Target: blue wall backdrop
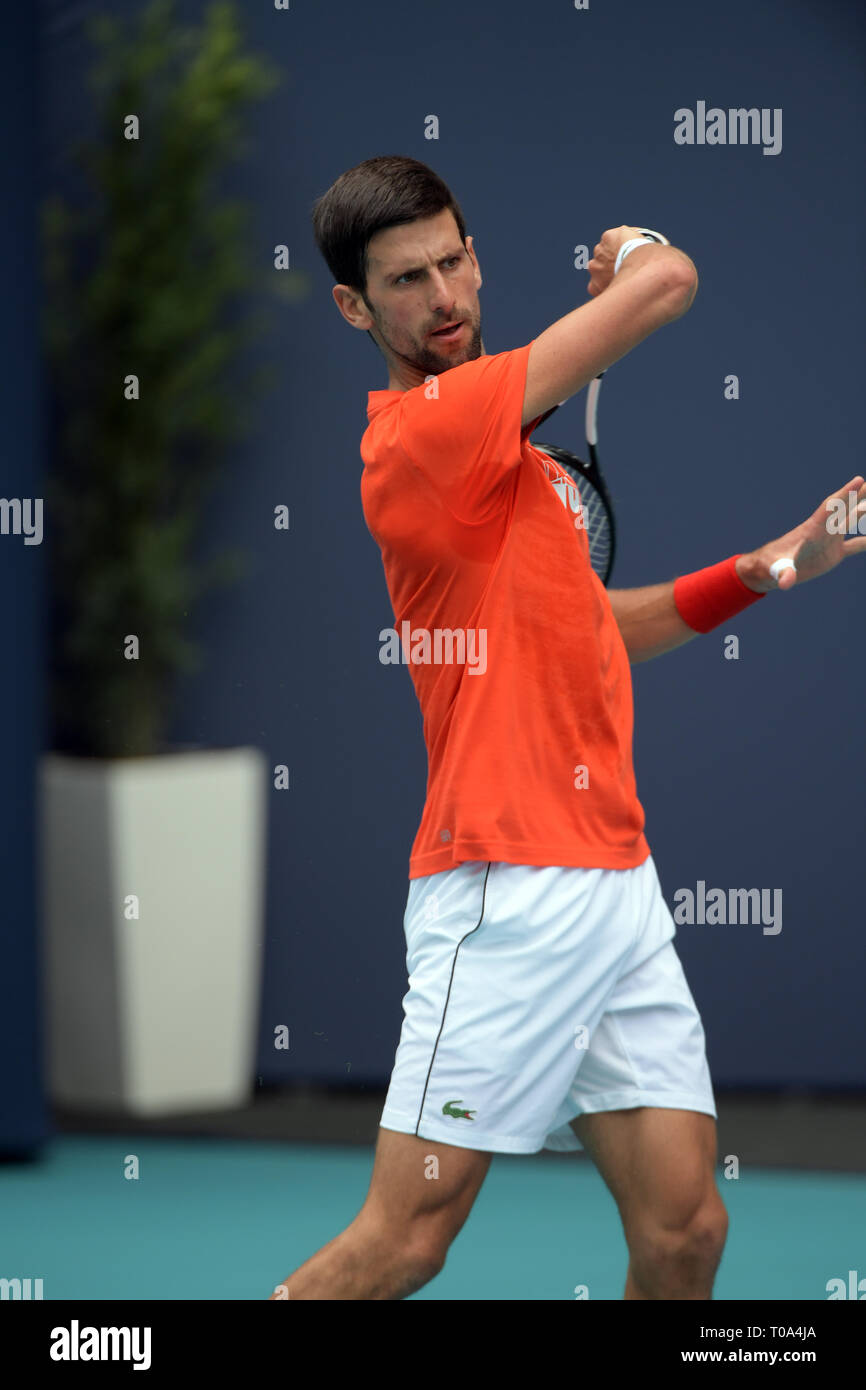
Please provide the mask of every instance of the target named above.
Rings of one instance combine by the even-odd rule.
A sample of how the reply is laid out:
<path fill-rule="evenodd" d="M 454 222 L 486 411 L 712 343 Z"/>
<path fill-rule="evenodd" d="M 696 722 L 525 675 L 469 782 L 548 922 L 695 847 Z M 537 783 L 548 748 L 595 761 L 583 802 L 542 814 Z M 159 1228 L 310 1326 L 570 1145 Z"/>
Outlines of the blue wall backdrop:
<path fill-rule="evenodd" d="M 286 81 L 250 118 L 247 158 L 230 183 L 255 206 L 251 251 L 268 267 L 274 245 L 285 241 L 308 296 L 282 309 L 265 351 L 279 366 L 279 381 L 205 519 L 206 547 L 240 543 L 252 557 L 245 581 L 208 599 L 193 622 L 208 651 L 204 669 L 181 686 L 172 736 L 179 742 L 253 743 L 290 769 L 291 789 L 271 794 L 265 967 L 258 1072 L 267 1081 L 386 1082 L 398 1040 L 406 981 L 403 927 L 409 852 L 424 801 L 426 766 L 418 709 L 406 669 L 380 665 L 378 632 L 393 621 L 378 551 L 363 522 L 359 492 L 367 391 L 387 386 L 383 361 L 368 338 L 347 328 L 330 297 L 332 280 L 313 243 L 309 207 L 343 170 L 377 153 L 407 153 L 434 166 L 461 202 L 485 279 L 480 295 L 487 352 L 519 347 L 586 298 L 587 272 L 574 270 L 574 249 L 622 222 L 658 228 L 695 259 L 701 284 L 692 312 L 642 345 L 607 375 L 599 423 L 621 531 L 615 586 L 650 584 L 751 548 L 787 531 L 863 467 L 863 444 L 864 17 L 854 0 L 735 0 L 722 7 L 593 0 L 585 11 L 564 0 L 407 6 L 400 0 L 365 5 L 295 1 L 287 12 L 262 2 L 241 7 L 248 42 L 282 67 Z M 720 630 L 635 671 L 637 777 L 650 840 L 668 903 L 679 887 L 782 889 L 782 932 L 765 936 L 760 924 L 679 927 L 676 943 L 706 1028 L 715 1085 L 852 1086 L 864 1084 L 863 937 L 865 556 L 792 594 L 773 594 Z M 87 53 L 80 22 L 98 6 L 44 6 L 44 183 L 51 184 L 80 104 Z M 782 110 L 781 146 L 676 144 L 674 112 L 699 105 Z M 539 435 L 581 450 L 584 395 L 578 396 Z M 291 507 L 290 532 L 273 531 L 273 507 Z M 289 1025 L 290 1051 L 274 1052 L 273 1028 Z M 739 660 L 723 658 L 726 633 L 739 635 Z M 727 375 L 739 377 L 740 399 L 724 399 Z M 425 139 L 425 117 L 438 116 L 439 139 Z"/>
<path fill-rule="evenodd" d="M 45 1137 L 48 1125 L 41 1079 L 42 1051 L 39 1025 L 40 1010 L 35 850 L 36 822 L 34 767 L 39 748 L 43 654 L 40 619 L 42 599 L 42 546 L 26 544 L 11 520 L 0 536 L 0 630 L 2 634 L 2 678 L 0 682 L 0 969 L 0 1051 L 4 1060 L 0 1097 L 0 1154 L 25 1154 Z M 5 14 L 0 49 L 0 118 L 5 136 L 0 144 L 0 184 L 3 190 L 3 213 L 0 219 L 0 408 L 4 425 L 0 494 L 7 501 L 41 497 L 42 379 L 38 356 L 37 323 L 39 300 L 36 243 L 36 207 L 38 191 L 37 18 L 31 7 L 17 7 Z"/>

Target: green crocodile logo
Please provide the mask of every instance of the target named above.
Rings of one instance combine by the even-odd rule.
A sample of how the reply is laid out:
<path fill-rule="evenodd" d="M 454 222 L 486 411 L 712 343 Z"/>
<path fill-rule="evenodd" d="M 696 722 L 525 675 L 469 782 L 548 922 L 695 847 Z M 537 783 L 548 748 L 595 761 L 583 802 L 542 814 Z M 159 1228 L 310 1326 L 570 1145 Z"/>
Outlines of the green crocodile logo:
<path fill-rule="evenodd" d="M 445 1104 L 442 1109 L 442 1114 L 455 1118 L 464 1118 L 469 1120 L 473 1120 L 474 1115 L 473 1111 L 459 1109 L 460 1101 L 455 1100 Z"/>

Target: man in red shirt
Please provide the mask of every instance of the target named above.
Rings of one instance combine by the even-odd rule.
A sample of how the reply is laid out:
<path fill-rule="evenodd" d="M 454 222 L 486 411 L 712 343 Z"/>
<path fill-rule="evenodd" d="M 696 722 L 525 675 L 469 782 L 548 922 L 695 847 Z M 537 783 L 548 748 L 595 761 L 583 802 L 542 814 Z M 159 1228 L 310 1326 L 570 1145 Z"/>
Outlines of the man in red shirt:
<path fill-rule="evenodd" d="M 699 1016 L 673 945 L 674 924 L 660 891 L 633 778 L 631 664 L 670 651 L 777 589 L 812 579 L 866 546 L 827 527 L 827 503 L 845 497 L 854 521 L 866 510 L 866 481 L 858 476 L 795 530 L 757 550 L 669 582 L 634 590 L 606 591 L 593 572 L 574 487 L 528 439 L 539 418 L 691 306 L 699 283 L 695 266 L 682 250 L 643 239 L 635 226 L 607 230 L 593 252 L 587 302 L 514 351 L 487 355 L 481 337 L 479 265 L 458 204 L 436 173 L 414 159 L 385 155 L 348 170 L 315 205 L 315 238 L 336 280 L 333 297 L 345 321 L 372 336 L 389 366 L 388 389 L 370 391 L 361 496 L 367 525 L 379 545 L 396 623 L 379 656 L 406 661 L 421 707 L 428 758 L 427 797 L 411 855 L 405 924 L 409 978 L 400 1043 L 382 1118 L 369 1194 L 355 1221 L 274 1291 L 273 1299 L 400 1299 L 439 1272 L 496 1152 L 531 1153 L 542 1149 L 587 1149 L 617 1201 L 629 1250 L 626 1299 L 709 1299 L 727 1231 L 727 1215 L 716 1185 L 716 1115 Z"/>

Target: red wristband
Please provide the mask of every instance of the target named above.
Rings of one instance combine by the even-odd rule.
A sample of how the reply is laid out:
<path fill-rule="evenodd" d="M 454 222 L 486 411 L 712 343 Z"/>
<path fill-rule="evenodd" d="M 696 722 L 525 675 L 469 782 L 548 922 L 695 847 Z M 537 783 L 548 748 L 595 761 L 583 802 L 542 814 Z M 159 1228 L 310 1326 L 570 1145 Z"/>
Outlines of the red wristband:
<path fill-rule="evenodd" d="M 674 583 L 673 593 L 675 605 L 684 622 L 696 632 L 705 633 L 737 614 L 765 595 L 749 589 L 736 573 L 735 564 L 740 555 L 735 555 L 717 564 L 677 578 Z"/>

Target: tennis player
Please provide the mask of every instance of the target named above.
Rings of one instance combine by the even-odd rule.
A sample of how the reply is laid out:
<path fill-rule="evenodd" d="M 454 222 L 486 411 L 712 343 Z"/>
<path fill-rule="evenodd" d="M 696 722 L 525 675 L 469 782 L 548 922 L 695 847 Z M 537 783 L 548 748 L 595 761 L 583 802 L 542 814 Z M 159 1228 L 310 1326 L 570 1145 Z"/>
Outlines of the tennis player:
<path fill-rule="evenodd" d="M 314 206 L 314 236 L 336 282 L 333 298 L 349 326 L 369 333 L 388 366 L 388 388 L 369 392 L 361 489 L 365 522 L 380 547 L 397 632 L 409 637 L 408 668 L 420 703 L 429 764 L 426 803 L 411 853 L 405 927 L 409 989 L 367 1197 L 354 1221 L 273 1291 L 272 1299 L 402 1299 L 436 1276 L 468 1214 L 494 1154 L 586 1149 L 617 1202 L 629 1251 L 625 1299 L 710 1300 L 729 1222 L 716 1183 L 716 1114 L 702 1024 L 673 943 L 675 930 L 647 843 L 632 763 L 632 693 L 629 664 L 657 657 L 724 623 L 765 595 L 820 575 L 866 544 L 828 527 L 826 502 L 797 529 L 757 550 L 647 588 L 606 591 L 590 566 L 582 518 L 528 437 L 541 416 L 692 306 L 699 279 L 690 256 L 624 225 L 604 232 L 589 263 L 589 300 L 522 347 L 488 356 L 481 339 L 480 266 L 458 204 L 436 173 L 415 159 L 390 156 L 369 159 L 343 174 Z M 853 527 L 866 508 L 866 481 L 856 476 L 836 496 L 848 500 Z M 520 264 L 508 289 L 525 292 L 531 268 Z"/>

